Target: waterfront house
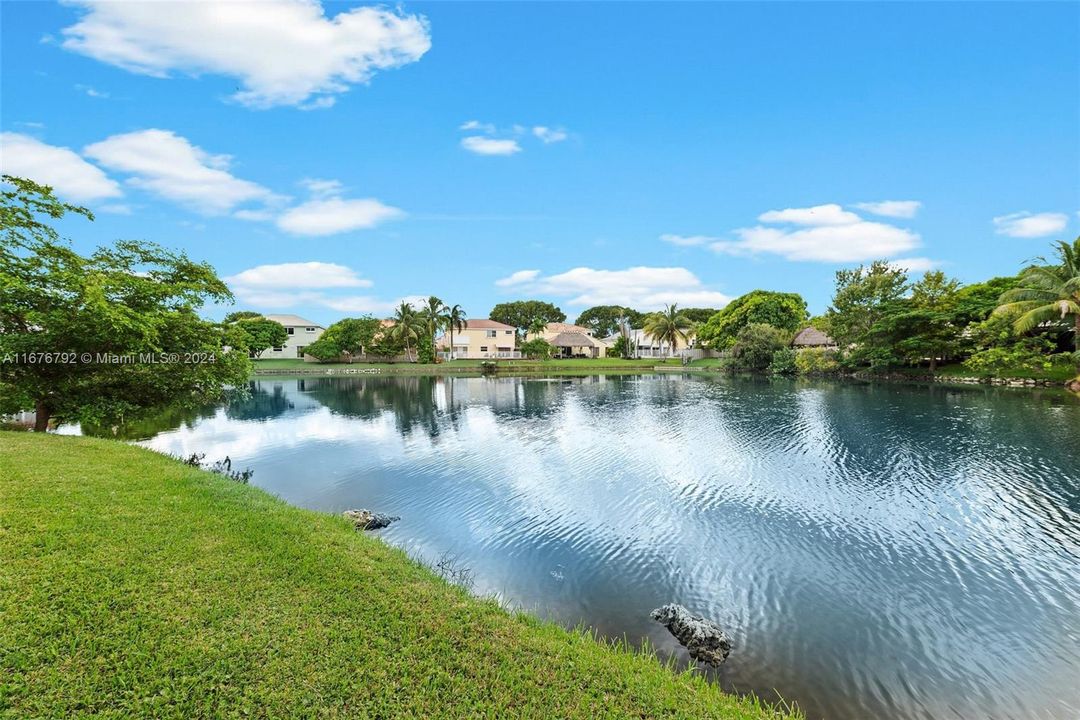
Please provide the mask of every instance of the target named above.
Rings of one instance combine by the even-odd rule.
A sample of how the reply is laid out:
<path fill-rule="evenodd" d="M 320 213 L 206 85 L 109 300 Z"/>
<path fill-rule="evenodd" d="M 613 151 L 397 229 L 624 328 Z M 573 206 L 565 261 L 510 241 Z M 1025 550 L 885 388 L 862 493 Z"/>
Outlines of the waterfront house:
<path fill-rule="evenodd" d="M 527 339 L 543 338 L 554 348 L 553 357 L 562 358 L 582 357 L 587 358 L 604 358 L 609 345 L 605 341 L 595 338 L 593 330 L 585 327 L 566 323 L 548 323 L 541 334 L 528 334 Z"/>
<path fill-rule="evenodd" d="M 443 359 L 512 359 L 521 357 L 517 344 L 516 328 L 490 319 L 471 319 L 466 321 L 466 328 L 453 332 L 453 348 L 449 348 L 450 334 L 446 332 L 436 343 L 439 357 Z"/>
<path fill-rule="evenodd" d="M 288 314 L 266 314 L 265 318 L 283 325 L 286 329 L 287 337 L 284 345 L 269 348 L 261 354 L 260 359 L 304 358 L 304 348 L 319 338 L 326 329 L 316 323 L 296 315 Z"/>

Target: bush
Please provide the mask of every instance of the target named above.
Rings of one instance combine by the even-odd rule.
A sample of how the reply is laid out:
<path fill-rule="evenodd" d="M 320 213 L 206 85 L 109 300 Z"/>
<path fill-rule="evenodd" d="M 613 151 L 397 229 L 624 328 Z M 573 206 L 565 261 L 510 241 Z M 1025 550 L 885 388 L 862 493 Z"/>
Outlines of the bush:
<path fill-rule="evenodd" d="M 833 373 L 840 369 L 840 363 L 836 351 L 823 348 L 806 348 L 796 352 L 795 365 L 799 374 L 806 375 L 813 375 Z"/>
<path fill-rule="evenodd" d="M 743 369 L 763 370 L 769 367 L 774 355 L 777 351 L 788 347 L 791 339 L 791 333 L 764 323 L 752 323 L 742 328 L 738 333 L 733 351 L 737 366 Z"/>
<path fill-rule="evenodd" d="M 1021 345 L 1014 345 L 1005 347 L 994 347 L 975 353 L 963 363 L 965 368 L 978 375 L 987 377 L 1007 375 L 1019 372 L 1036 374 L 1050 371 L 1056 366 L 1073 364 L 1076 359 L 1073 353 L 1063 353 L 1048 355 L 1033 347 Z"/>
<path fill-rule="evenodd" d="M 553 348 L 544 338 L 535 338 L 535 339 L 522 343 L 520 349 L 524 356 L 531 359 L 536 359 L 545 360 L 550 359 Z"/>
<path fill-rule="evenodd" d="M 792 375 L 797 373 L 796 359 L 797 353 L 794 349 L 787 347 L 777 350 L 774 354 L 769 368 L 771 373 L 775 375 Z"/>

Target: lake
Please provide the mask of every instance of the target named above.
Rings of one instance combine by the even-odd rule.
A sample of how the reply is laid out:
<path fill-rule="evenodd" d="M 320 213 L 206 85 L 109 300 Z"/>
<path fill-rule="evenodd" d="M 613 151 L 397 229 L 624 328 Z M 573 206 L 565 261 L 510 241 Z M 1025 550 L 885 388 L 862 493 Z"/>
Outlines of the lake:
<path fill-rule="evenodd" d="M 448 552 L 474 574 L 474 591 L 567 625 L 585 623 L 605 635 L 652 643 L 661 654 L 686 661 L 684 650 L 648 614 L 662 603 L 677 602 L 720 623 L 735 640 L 731 657 L 710 676 L 727 689 L 794 701 L 813 718 L 1077 718 L 1080 705 L 1080 402 L 1059 391 L 793 381 L 668 374 L 541 378 L 268 378 L 254 381 L 251 398 L 145 427 L 148 447 L 174 454 L 205 453 L 208 461 L 230 456 L 234 467 L 254 469 L 253 483 L 299 506 L 332 512 L 361 507 L 402 516 L 381 537 L 432 563 Z"/>

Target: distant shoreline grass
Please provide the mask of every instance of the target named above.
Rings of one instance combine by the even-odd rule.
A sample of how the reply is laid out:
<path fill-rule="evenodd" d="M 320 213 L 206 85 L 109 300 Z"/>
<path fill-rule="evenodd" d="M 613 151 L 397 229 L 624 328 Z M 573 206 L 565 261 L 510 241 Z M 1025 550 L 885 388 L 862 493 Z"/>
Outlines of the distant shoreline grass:
<path fill-rule="evenodd" d="M 795 717 L 723 692 L 696 674 L 675 672 L 650 655 L 621 648 L 502 608 L 447 584 L 400 551 L 356 531 L 342 518 L 295 508 L 257 488 L 242 485 L 144 449 L 109 440 L 0 432 L 0 633 L 0 717 L 208 718 L 212 717 L 369 718 L 703 718 L 746 719 Z"/>
<path fill-rule="evenodd" d="M 309 374 L 326 375 L 342 375 L 371 373 L 387 374 L 440 375 L 466 373 L 481 373 L 483 360 L 459 360 L 434 364 L 404 363 L 320 363 L 306 362 L 300 359 L 271 359 L 253 361 L 253 375 Z M 611 358 L 607 359 L 575 359 L 542 361 L 532 360 L 495 360 L 497 372 L 532 373 L 565 370 L 627 370 L 632 371 L 651 370 L 655 367 L 663 365 L 679 366 L 681 361 L 660 358 L 630 359 Z"/>

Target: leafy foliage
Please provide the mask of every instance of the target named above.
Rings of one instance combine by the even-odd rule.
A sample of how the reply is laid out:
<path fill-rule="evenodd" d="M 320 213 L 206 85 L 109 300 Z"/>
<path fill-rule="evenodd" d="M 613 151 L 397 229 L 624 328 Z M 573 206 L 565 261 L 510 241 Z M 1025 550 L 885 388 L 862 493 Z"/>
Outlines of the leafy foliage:
<path fill-rule="evenodd" d="M 85 257 L 75 253 L 41 217 L 58 219 L 71 212 L 93 219 L 89 211 L 59 202 L 49 187 L 4 175 L 6 184 L 0 205 L 0 231 L 6 241 L 0 246 L 0 403 L 2 412 L 33 407 L 38 411 L 38 430 L 45 430 L 50 417 L 96 421 L 135 415 L 153 406 L 168 404 L 188 405 L 217 400 L 228 387 L 244 384 L 251 366 L 245 352 L 224 352 L 225 347 L 246 348 L 246 338 L 235 327 L 215 324 L 199 318 L 195 311 L 207 301 L 225 302 L 233 297 L 209 265 L 196 262 L 151 243 L 123 241 Z M 39 357 L 39 353 L 62 353 L 63 361 Z"/>
<path fill-rule="evenodd" d="M 674 303 L 666 306 L 664 311 L 653 313 L 644 318 L 643 331 L 669 349 L 670 353 L 674 351 L 680 340 L 687 342 L 695 327 L 694 323 L 679 310 L 677 304 Z"/>
<path fill-rule="evenodd" d="M 808 316 L 806 303 L 800 295 L 793 293 L 784 293 L 762 290 L 755 290 L 735 299 L 723 309 L 713 314 L 698 330 L 698 338 L 705 346 L 716 349 L 726 349 L 734 345 L 738 333 L 746 326 L 752 324 L 767 324 L 780 329 L 794 332 L 804 325 Z"/>
<path fill-rule="evenodd" d="M 559 308 L 550 303 L 537 300 L 525 300 L 497 304 L 488 315 L 490 319 L 515 327 L 520 334 L 524 335 L 534 320 L 541 319 L 544 323 L 565 322 L 566 316 Z"/>
<path fill-rule="evenodd" d="M 1016 287 L 1005 292 L 1001 297 L 1002 304 L 996 312 L 1016 312 L 1017 316 L 1014 325 L 1018 332 L 1025 333 L 1047 324 L 1071 328 L 1074 333 L 1074 347 L 1080 351 L 1080 236 L 1073 243 L 1059 242 L 1056 247 L 1059 264 L 1050 263 L 1045 259 L 1040 259 L 1041 264 L 1030 266 L 1021 272 Z"/>
<path fill-rule="evenodd" d="M 867 267 L 839 270 L 836 274 L 836 289 L 831 307 L 827 311 L 829 331 L 833 338 L 842 346 L 866 342 L 872 327 L 891 310 L 895 310 L 909 288 L 905 271 L 895 268 L 885 261 L 879 259 Z"/>
<path fill-rule="evenodd" d="M 796 352 L 795 365 L 799 375 L 816 375 L 833 373 L 840 369 L 837 351 L 824 348 L 805 348 Z"/>
<path fill-rule="evenodd" d="M 288 336 L 286 328 L 278 322 L 267 319 L 261 316 L 254 317 L 243 317 L 235 322 L 235 326 L 245 338 L 245 346 L 252 355 L 257 358 L 266 350 L 272 347 L 281 347 L 287 342 Z"/>
<path fill-rule="evenodd" d="M 630 328 L 638 328 L 642 327 L 645 315 L 631 308 L 617 305 L 604 305 L 589 308 L 578 315 L 575 324 L 591 329 L 596 337 L 607 337 L 619 331 L 621 324 L 625 321 Z"/>
<path fill-rule="evenodd" d="M 334 323 L 323 332 L 319 339 L 307 346 L 305 352 L 323 361 L 331 361 L 362 356 L 374 344 L 376 337 L 382 332 L 382 326 L 379 320 L 368 315 L 358 318 L 347 318 Z"/>
<path fill-rule="evenodd" d="M 742 328 L 739 332 L 732 350 L 738 368 L 754 370 L 763 370 L 769 367 L 776 352 L 789 346 L 792 336 L 790 332 L 764 323 L 752 323 Z"/>
<path fill-rule="evenodd" d="M 798 368 L 796 363 L 797 351 L 789 347 L 781 347 L 774 352 L 769 366 L 769 371 L 774 375 L 792 375 L 798 373 Z"/>
<path fill-rule="evenodd" d="M 550 359 L 553 351 L 552 345 L 546 340 L 540 337 L 538 337 L 522 343 L 519 347 L 521 352 L 528 358 L 545 360 Z"/>

